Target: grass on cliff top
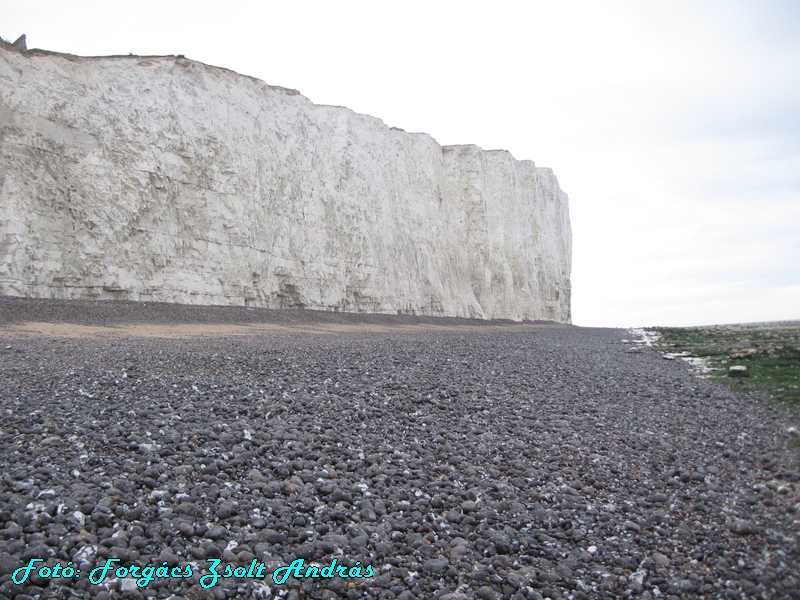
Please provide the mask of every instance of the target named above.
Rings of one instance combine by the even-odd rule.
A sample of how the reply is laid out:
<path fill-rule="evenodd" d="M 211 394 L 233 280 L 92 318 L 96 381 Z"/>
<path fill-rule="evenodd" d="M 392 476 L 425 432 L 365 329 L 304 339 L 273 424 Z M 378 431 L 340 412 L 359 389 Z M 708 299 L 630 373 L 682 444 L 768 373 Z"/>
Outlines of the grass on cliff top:
<path fill-rule="evenodd" d="M 689 352 L 692 356 L 705 359 L 710 370 L 707 377 L 740 389 L 766 389 L 770 395 L 776 399 L 800 407 L 800 322 L 778 323 L 680 328 L 655 328 L 660 337 L 658 344 L 662 350 L 669 352 Z M 733 378 L 728 375 L 730 366 L 743 365 L 747 367 L 749 377 Z"/>

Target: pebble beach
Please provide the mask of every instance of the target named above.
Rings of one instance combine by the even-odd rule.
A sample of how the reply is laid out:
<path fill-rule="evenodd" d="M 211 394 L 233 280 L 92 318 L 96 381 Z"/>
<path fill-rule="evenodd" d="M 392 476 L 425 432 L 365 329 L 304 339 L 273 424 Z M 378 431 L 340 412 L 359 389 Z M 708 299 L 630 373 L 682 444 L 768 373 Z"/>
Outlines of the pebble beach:
<path fill-rule="evenodd" d="M 0 299 L 0 598 L 172 598 L 468 599 L 723 598 L 800 598 L 800 450 L 792 443 L 790 410 L 755 393 L 745 395 L 697 377 L 683 361 L 668 361 L 652 348 L 630 353 L 626 331 L 528 323 L 170 305 L 146 303 Z M 142 585 L 129 568 L 169 568 Z M 88 576 L 113 558 L 119 559 L 96 585 Z M 55 564 L 81 572 L 70 577 L 53 576 Z M 331 577 L 304 574 L 335 564 Z M 202 580 L 218 564 L 219 578 Z"/>

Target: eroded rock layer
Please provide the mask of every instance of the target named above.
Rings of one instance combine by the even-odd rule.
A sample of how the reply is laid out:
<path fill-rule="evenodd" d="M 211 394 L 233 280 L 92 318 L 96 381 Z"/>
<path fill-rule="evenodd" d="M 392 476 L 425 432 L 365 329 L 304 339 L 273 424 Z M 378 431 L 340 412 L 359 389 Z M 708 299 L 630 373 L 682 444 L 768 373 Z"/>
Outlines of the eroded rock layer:
<path fill-rule="evenodd" d="M 388 128 L 381 120 L 338 107 L 316 105 L 296 92 L 181 57 L 80 57 L 36 50 L 22 51 L 4 43 L 0 49 L 0 294 L 60 298 L 94 297 L 191 303 L 495 318 L 570 321 L 571 237 L 566 197 L 551 170 L 516 160 L 507 151 L 485 151 L 475 146 L 440 146 L 431 136 Z"/>

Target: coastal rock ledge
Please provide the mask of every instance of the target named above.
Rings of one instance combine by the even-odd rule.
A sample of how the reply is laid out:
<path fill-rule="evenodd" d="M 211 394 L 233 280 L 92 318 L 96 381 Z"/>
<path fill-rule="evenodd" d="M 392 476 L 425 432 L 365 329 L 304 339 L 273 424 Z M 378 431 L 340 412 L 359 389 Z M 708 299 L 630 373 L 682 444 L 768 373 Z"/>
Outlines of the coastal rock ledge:
<path fill-rule="evenodd" d="M 508 151 L 485 151 L 473 145 L 441 147 L 430 135 L 389 128 L 379 119 L 339 107 L 315 105 L 297 92 L 178 56 L 80 57 L 1 43 L 0 48 L 0 294 L 32 297 L 148 300 L 183 303 L 530 320 L 570 321 L 571 236 L 567 200 L 551 170 L 514 159 Z"/>

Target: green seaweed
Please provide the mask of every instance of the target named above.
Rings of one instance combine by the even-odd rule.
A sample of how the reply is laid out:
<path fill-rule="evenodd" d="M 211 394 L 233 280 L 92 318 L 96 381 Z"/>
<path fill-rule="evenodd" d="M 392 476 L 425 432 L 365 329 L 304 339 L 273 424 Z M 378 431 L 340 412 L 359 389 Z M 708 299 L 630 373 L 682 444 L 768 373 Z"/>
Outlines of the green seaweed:
<path fill-rule="evenodd" d="M 668 352 L 688 352 L 693 356 L 706 359 L 711 370 L 707 377 L 739 389 L 765 389 L 774 399 L 794 405 L 800 405 L 800 322 L 784 323 L 681 328 L 655 328 L 656 332 L 660 335 L 659 346 Z M 747 366 L 748 377 L 729 377 L 729 368 L 735 365 Z"/>

